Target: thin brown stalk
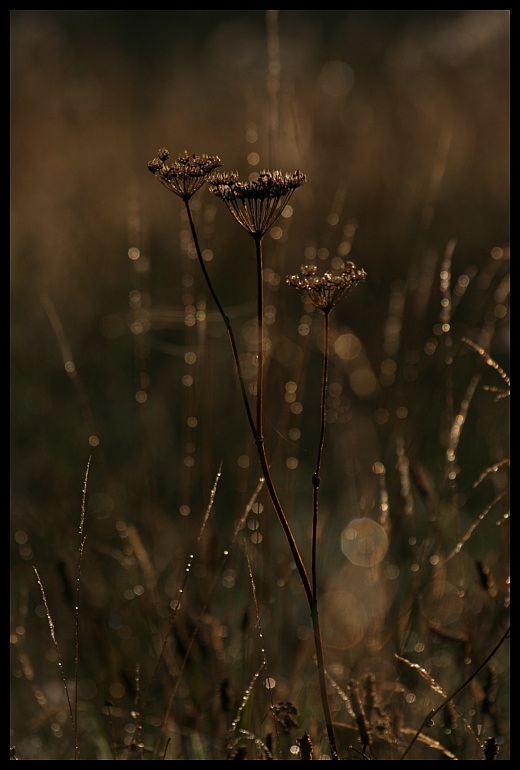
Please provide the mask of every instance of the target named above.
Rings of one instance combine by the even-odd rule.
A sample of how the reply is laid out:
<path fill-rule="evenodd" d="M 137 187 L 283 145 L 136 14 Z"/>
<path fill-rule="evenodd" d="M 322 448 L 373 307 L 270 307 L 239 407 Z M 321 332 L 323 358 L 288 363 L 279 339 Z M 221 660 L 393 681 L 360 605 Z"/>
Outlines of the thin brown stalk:
<path fill-rule="evenodd" d="M 89 456 L 84 482 L 82 497 L 81 514 L 79 531 L 80 539 L 76 592 L 75 623 L 75 692 L 74 721 L 77 726 L 78 700 L 79 666 L 80 610 L 81 567 L 86 539 L 84 535 L 85 507 L 88 477 L 90 467 L 91 457 Z M 77 742 L 76 742 L 75 750 L 78 755 Z"/>
<path fill-rule="evenodd" d="M 130 746 L 136 743 L 140 745 L 140 727 L 143 715 L 144 715 L 150 693 L 157 676 L 160 665 L 164 657 L 168 641 L 172 631 L 177 614 L 181 606 L 181 601 L 194 558 L 195 552 L 199 544 L 203 534 L 212 509 L 218 483 L 221 476 L 222 463 L 221 462 L 210 496 L 210 500 L 194 546 L 193 553 L 190 555 L 188 563 L 185 569 L 182 583 L 178 591 L 178 596 L 174 606 L 168 629 L 163 641 L 147 690 L 140 709 L 141 719 L 136 722 Z"/>
<path fill-rule="evenodd" d="M 53 621 L 50 612 L 44 588 L 40 576 L 36 567 L 33 567 L 40 588 L 52 639 L 56 650 L 59 668 L 61 673 L 68 706 L 74 739 L 75 747 L 75 758 L 80 759 L 77 735 L 77 729 L 73 711 L 72 702 L 70 696 L 64 669 L 60 650 L 56 635 Z"/>
<path fill-rule="evenodd" d="M 321 398 L 320 421 L 320 434 L 316 466 L 316 469 L 312 479 L 313 487 L 313 517 L 312 540 L 312 569 L 313 597 L 316 602 L 317 596 L 317 558 L 316 554 L 317 546 L 318 493 L 318 489 L 321 481 L 320 477 L 321 465 L 324 444 L 326 420 L 326 401 L 328 378 L 329 346 L 329 311 L 324 311 L 324 343 L 323 366 Z"/>
<path fill-rule="evenodd" d="M 328 698 L 324 666 L 323 647 L 317 605 L 306 570 L 291 529 L 276 492 L 265 450 L 263 430 L 263 364 L 264 360 L 263 339 L 264 330 L 262 238 L 266 231 L 259 228 L 256 233 L 250 231 L 254 238 L 256 246 L 257 284 L 258 361 L 256 404 L 256 426 L 253 419 L 241 372 L 236 344 L 229 320 L 214 290 L 202 257 L 188 201 L 186 200 L 189 221 L 199 262 L 209 289 L 226 326 L 240 383 L 244 403 L 249 423 L 256 445 L 260 463 L 270 498 L 289 545 L 311 612 L 320 684 L 320 689 L 328 738 L 333 759 L 339 759 Z"/>
<path fill-rule="evenodd" d="M 246 540 L 244 538 L 244 544 L 250 579 L 252 590 L 260 642 L 264 670 L 265 668 L 266 679 L 268 683 L 269 695 L 271 708 L 274 718 L 275 733 L 280 757 L 282 759 L 280 740 L 278 726 L 278 722 L 276 718 L 272 694 L 272 689 L 270 686 L 270 680 L 266 653 L 263 641 L 263 635 L 257 598 L 256 589 L 251 563 L 248 552 Z"/>
<path fill-rule="evenodd" d="M 423 729 L 432 725 L 434 717 L 451 701 L 464 690 L 485 667 L 497 652 L 501 646 L 510 635 L 510 628 L 508 628 L 492 651 L 482 663 L 452 694 L 445 698 L 441 704 L 427 715 L 408 746 L 400 758 L 401 760 L 405 759 L 411 749 L 422 733 Z"/>
<path fill-rule="evenodd" d="M 237 521 L 229 548 L 224 553 L 218 569 L 215 574 L 207 595 L 205 602 L 191 636 L 173 688 L 170 697 L 165 716 L 164 716 L 159 737 L 160 738 L 166 724 L 186 665 L 202 619 L 205 615 L 218 580 L 221 574 L 229 555 L 231 548 L 234 544 L 239 533 L 242 529 L 249 514 L 264 484 L 264 479 L 261 479 L 249 501 L 241 518 Z M 153 759 L 155 759 L 158 749 L 159 741 L 158 739 Z"/>
<path fill-rule="evenodd" d="M 264 315 L 263 302 L 263 267 L 262 236 L 255 236 L 256 253 L 257 275 L 257 355 L 258 365 L 256 399 L 257 411 L 256 432 L 259 439 L 263 442 L 263 372 L 264 350 L 264 328 L 263 321 Z"/>
<path fill-rule="evenodd" d="M 259 358 L 258 363 L 259 367 L 257 385 L 257 421 L 259 425 L 255 424 L 251 410 L 243 378 L 236 344 L 230 321 L 223 308 L 217 296 L 204 263 L 188 201 L 186 201 L 187 212 L 198 260 L 208 287 L 226 327 L 240 384 L 243 401 L 251 431 L 253 435 L 265 481 L 273 506 L 289 544 L 303 587 L 310 607 L 312 603 L 312 592 L 310 584 L 303 562 L 284 512 L 277 495 L 271 475 L 265 451 L 262 423 L 263 380 L 262 376 L 263 362 L 263 317 L 262 254 L 260 242 L 257 248 L 257 275 L 259 287 L 258 292 Z"/>
<path fill-rule="evenodd" d="M 191 231 L 199 264 L 211 295 L 224 322 L 228 335 L 232 351 L 234 362 L 237 372 L 243 400 L 248 420 L 253 434 L 255 434 L 256 430 L 248 398 L 242 373 L 238 351 L 230 321 L 215 291 L 204 262 L 199 244 L 189 200 L 185 200 L 186 208 Z"/>

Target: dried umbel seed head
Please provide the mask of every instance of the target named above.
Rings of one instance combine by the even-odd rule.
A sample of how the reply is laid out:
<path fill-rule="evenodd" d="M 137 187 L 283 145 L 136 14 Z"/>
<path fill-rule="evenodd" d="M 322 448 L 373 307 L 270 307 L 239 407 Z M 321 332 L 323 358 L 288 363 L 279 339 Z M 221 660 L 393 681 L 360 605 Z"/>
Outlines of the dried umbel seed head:
<path fill-rule="evenodd" d="M 218 156 L 200 155 L 190 155 L 185 151 L 170 165 L 166 164 L 170 154 L 167 149 L 161 148 L 154 159 L 148 163 L 148 168 L 160 182 L 186 202 L 198 191 L 214 172 L 218 168 L 223 164 Z"/>
<path fill-rule="evenodd" d="M 256 180 L 245 182 L 240 181 L 236 173 L 215 175 L 210 181 L 210 191 L 223 200 L 234 217 L 244 229 L 256 238 L 260 238 L 264 236 L 281 214 L 295 190 L 306 182 L 306 176 L 299 171 L 295 171 L 292 175 L 284 175 L 279 171 L 271 172 L 263 171 Z"/>
<path fill-rule="evenodd" d="M 286 282 L 297 290 L 305 301 L 327 313 L 346 297 L 358 283 L 365 280 L 366 274 L 364 270 L 356 267 L 353 262 L 346 262 L 342 266 L 340 271 L 335 273 L 327 272 L 321 276 L 316 275 L 317 271 L 316 266 L 310 266 L 302 265 L 301 270 L 301 276 L 287 276 Z"/>

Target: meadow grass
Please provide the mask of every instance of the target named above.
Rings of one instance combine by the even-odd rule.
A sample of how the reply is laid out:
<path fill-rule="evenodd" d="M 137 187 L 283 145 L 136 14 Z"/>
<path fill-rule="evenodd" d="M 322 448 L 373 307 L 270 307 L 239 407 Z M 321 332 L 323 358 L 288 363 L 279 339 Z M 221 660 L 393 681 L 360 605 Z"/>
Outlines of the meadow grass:
<path fill-rule="evenodd" d="M 168 195 L 145 169 L 158 142 L 171 140 L 154 112 L 152 151 L 140 136 L 135 185 L 126 188 L 126 275 L 102 258 L 59 283 L 59 248 L 29 283 L 29 268 L 13 270 L 14 309 L 11 634 L 12 664 L 12 759 L 509 759 L 509 250 L 506 242 L 472 216 L 451 212 L 449 146 L 457 146 L 458 134 L 429 143 L 423 178 L 402 167 L 400 199 L 387 217 L 393 194 L 373 193 L 365 151 L 348 161 L 357 194 L 345 187 L 344 138 L 323 127 L 325 154 L 294 156 L 289 119 L 276 129 L 277 93 L 268 77 L 270 154 L 282 171 L 262 173 L 249 156 L 244 176 L 222 171 L 261 146 L 250 124 L 238 152 L 224 132 L 194 129 L 198 152 L 218 152 L 219 156 L 160 151 L 148 167 L 174 195 Z M 276 64 L 279 28 L 285 12 L 266 12 L 270 65 Z M 95 195 L 87 185 L 73 212 L 94 211 Z M 32 255 L 29 233 L 16 233 L 14 252 Z M 96 167 L 113 169 L 119 157 L 117 142 Z M 29 329 L 39 344 L 23 352 L 17 338 Z M 448 90 L 442 65 L 427 72 Z M 472 78 L 461 65 L 457 75 L 471 90 Z M 364 139 L 375 150 L 382 136 L 376 131 Z M 90 237 L 81 264 L 96 250 Z M 40 233 L 50 233 L 51 222 L 41 218 Z M 387 115 L 400 108 L 395 91 Z M 425 190 L 418 202 L 410 188 Z M 70 254 L 73 235 L 61 247 Z M 107 238 L 120 239 L 107 224 Z"/>

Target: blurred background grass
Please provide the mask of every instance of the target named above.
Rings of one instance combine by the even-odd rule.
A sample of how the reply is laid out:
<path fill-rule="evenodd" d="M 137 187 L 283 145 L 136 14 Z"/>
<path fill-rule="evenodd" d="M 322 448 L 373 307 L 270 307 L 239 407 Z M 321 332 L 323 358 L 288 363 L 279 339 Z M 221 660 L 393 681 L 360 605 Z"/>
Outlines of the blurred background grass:
<path fill-rule="evenodd" d="M 183 633 L 200 610 L 235 523 L 257 485 L 258 469 L 237 389 L 227 340 L 195 261 L 180 203 L 151 177 L 146 165 L 159 148 L 220 155 L 225 171 L 302 170 L 309 179 L 266 241 L 266 302 L 270 344 L 266 436 L 280 490 L 303 552 L 308 558 L 308 527 L 319 408 L 320 324 L 283 282 L 310 259 L 325 269 L 336 259 L 351 257 L 369 278 L 333 315 L 331 393 L 322 489 L 322 587 L 332 598 L 323 610 L 332 660 L 342 675 L 391 665 L 364 643 L 371 621 L 400 615 L 387 595 L 383 610 L 341 551 L 340 535 L 349 520 L 372 513 L 380 502 L 374 463 L 384 463 L 396 524 L 402 504 L 395 441 L 402 435 L 407 453 L 442 501 L 449 395 L 456 412 L 475 371 L 482 376 L 463 435 L 457 478 L 462 533 L 506 482 L 495 473 L 493 490 L 477 498 L 471 487 L 481 471 L 507 457 L 507 411 L 481 387 L 501 382 L 460 340 L 466 335 L 482 345 L 507 369 L 509 343 L 506 281 L 509 231 L 509 15 L 507 11 L 284 11 L 11 11 L 11 605 L 13 636 L 12 738 L 23 758 L 70 758 L 71 743 L 56 662 L 32 568 L 35 563 L 45 585 L 70 677 L 73 671 L 73 617 L 68 594 L 75 578 L 82 485 L 90 454 L 84 573 L 82 700 L 90 758 L 106 750 L 105 698 L 120 704 L 120 734 L 129 723 L 137 663 L 150 676 L 152 640 L 161 633 L 204 514 L 221 460 L 222 473 L 193 581 Z M 301 682 L 313 677 L 303 598 L 268 502 L 261 494 L 250 535 L 267 639 L 271 640 L 279 698 L 312 699 Z M 255 630 L 248 630 L 251 658 L 239 651 L 247 613 L 255 624 L 246 559 L 236 548 L 214 594 L 206 648 L 201 642 L 176 719 L 189 735 L 218 683 L 229 677 L 239 699 L 260 661 Z M 253 355 L 255 306 L 252 243 L 204 188 L 193 203 L 208 269 L 239 333 L 246 365 Z M 460 300 L 451 320 L 454 364 L 445 367 L 446 341 L 439 331 L 441 300 L 439 274 L 446 249 L 453 243 L 452 290 L 458 283 Z M 475 538 L 471 561 L 482 559 L 507 576 L 507 544 L 501 529 Z M 359 613 L 373 601 L 372 618 L 356 632 L 340 625 L 336 597 L 344 608 L 354 595 Z M 398 550 L 409 534 L 405 527 L 390 561 L 402 570 L 417 558 Z M 417 542 L 427 538 L 427 505 L 417 496 Z M 456 543 L 457 529 L 443 520 L 446 553 Z M 158 718 L 169 691 L 166 679 L 151 711 Z M 302 662 L 295 665 L 294 639 L 300 639 Z M 481 635 L 484 651 L 494 638 Z"/>

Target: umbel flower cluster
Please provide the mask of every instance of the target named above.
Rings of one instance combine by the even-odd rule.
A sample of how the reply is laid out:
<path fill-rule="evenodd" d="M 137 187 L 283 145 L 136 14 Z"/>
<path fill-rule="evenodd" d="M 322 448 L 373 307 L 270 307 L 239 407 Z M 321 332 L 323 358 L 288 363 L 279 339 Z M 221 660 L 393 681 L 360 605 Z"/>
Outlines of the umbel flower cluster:
<path fill-rule="evenodd" d="M 301 276 L 294 275 L 286 277 L 286 282 L 297 290 L 302 296 L 304 300 L 327 313 L 348 295 L 357 284 L 367 278 L 364 270 L 356 267 L 353 262 L 348 261 L 342 267 L 340 273 L 327 272 L 321 276 L 316 276 L 317 270 L 316 266 L 310 266 L 302 265 L 301 270 Z"/>
<path fill-rule="evenodd" d="M 269 230 L 280 215 L 287 204 L 294 191 L 307 181 L 305 175 L 298 171 L 291 175 L 282 173 L 278 171 L 273 172 L 263 171 L 256 180 L 245 182 L 240 181 L 236 172 L 227 175 L 217 174 L 209 180 L 211 192 L 223 200 L 232 214 L 242 227 L 255 237 L 260 238 Z"/>
<path fill-rule="evenodd" d="M 185 201 L 187 201 L 200 189 L 213 173 L 213 172 L 223 164 L 218 156 L 200 155 L 190 155 L 185 151 L 172 164 L 168 166 L 169 151 L 164 148 L 158 151 L 157 157 L 148 163 L 148 168 L 162 184 Z"/>

